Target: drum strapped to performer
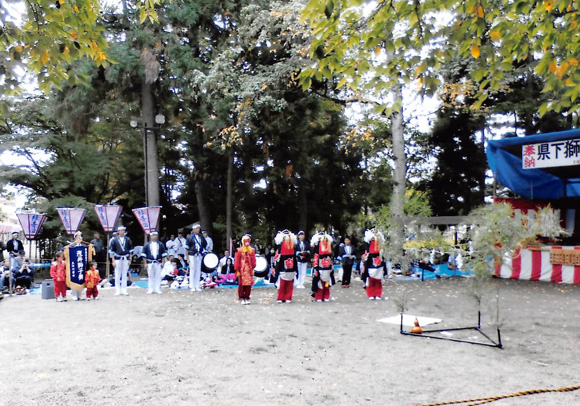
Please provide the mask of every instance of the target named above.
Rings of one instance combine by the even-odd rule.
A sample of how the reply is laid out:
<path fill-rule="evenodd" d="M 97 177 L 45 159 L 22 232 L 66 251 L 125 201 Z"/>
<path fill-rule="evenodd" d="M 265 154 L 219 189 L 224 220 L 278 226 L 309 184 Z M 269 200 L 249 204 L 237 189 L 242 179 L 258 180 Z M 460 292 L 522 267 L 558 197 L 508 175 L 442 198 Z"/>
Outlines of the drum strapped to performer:
<path fill-rule="evenodd" d="M 209 273 L 210 273 L 216 270 L 219 264 L 219 259 L 217 255 L 211 252 L 208 253 L 207 253 L 203 256 L 202 265 L 202 272 Z"/>
<path fill-rule="evenodd" d="M 257 255 L 256 258 L 256 266 L 254 271 L 254 275 L 257 277 L 264 277 L 268 276 L 268 262 L 266 258 L 262 256 Z"/>

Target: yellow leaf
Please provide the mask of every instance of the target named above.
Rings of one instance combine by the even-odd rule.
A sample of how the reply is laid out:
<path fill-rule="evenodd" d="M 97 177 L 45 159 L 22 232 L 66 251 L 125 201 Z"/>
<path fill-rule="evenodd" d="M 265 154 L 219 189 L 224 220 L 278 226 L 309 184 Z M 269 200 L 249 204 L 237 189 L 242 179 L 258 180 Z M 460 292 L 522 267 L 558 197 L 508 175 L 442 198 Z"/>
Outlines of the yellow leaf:
<path fill-rule="evenodd" d="M 555 61 L 552 61 L 549 65 L 549 71 L 552 73 L 556 73 L 557 69 L 557 65 Z"/>
<path fill-rule="evenodd" d="M 261 87 L 262 90 L 264 90 L 268 88 L 268 85 L 265 83 L 263 83 L 263 85 Z"/>
<path fill-rule="evenodd" d="M 557 73 L 560 78 L 567 72 L 569 65 L 569 63 L 567 62 L 563 62 L 559 68 L 558 67 Z"/>
<path fill-rule="evenodd" d="M 419 77 L 417 83 L 417 90 L 419 90 L 421 88 L 422 84 L 422 77 Z"/>
<path fill-rule="evenodd" d="M 568 63 L 573 66 L 578 66 L 579 64 L 579 60 L 573 57 L 568 60 Z"/>
<path fill-rule="evenodd" d="M 68 46 L 65 46 L 63 52 L 65 54 L 69 54 L 70 52 L 70 48 L 69 50 Z"/>
<path fill-rule="evenodd" d="M 147 11 L 145 9 L 141 9 L 140 12 L 139 17 L 139 21 L 141 25 L 146 19 L 147 17 Z"/>
<path fill-rule="evenodd" d="M 21 53 L 23 51 L 23 47 L 21 46 L 17 46 L 13 49 L 15 49 L 15 51 Z"/>
<path fill-rule="evenodd" d="M 546 0 L 545 2 L 544 0 L 544 5 L 547 11 L 550 12 L 553 8 L 553 0 Z"/>
<path fill-rule="evenodd" d="M 565 82 L 565 85 L 570 87 L 575 86 L 571 78 L 569 77 L 568 77 Z"/>
<path fill-rule="evenodd" d="M 70 34 L 73 39 L 76 40 L 80 37 L 79 36 L 75 31 L 71 31 L 71 33 Z"/>
<path fill-rule="evenodd" d="M 490 32 L 490 37 L 493 41 L 497 41 L 501 39 L 501 35 L 500 31 L 496 30 Z"/>
<path fill-rule="evenodd" d="M 485 14 L 484 9 L 481 5 L 478 5 L 476 10 L 476 14 L 478 18 L 484 18 Z"/>
<path fill-rule="evenodd" d="M 79 11 L 79 9 L 77 5 L 74 5 L 73 7 L 74 11 L 78 13 Z"/>
<path fill-rule="evenodd" d="M 91 47 L 95 53 L 96 52 L 97 52 L 99 48 L 97 43 L 93 40 L 92 42 L 91 40 Z"/>
<path fill-rule="evenodd" d="M 377 56 L 379 55 L 381 51 L 381 47 L 379 46 L 377 46 L 375 50 L 375 55 Z"/>
<path fill-rule="evenodd" d="M 478 45 L 476 44 L 474 44 L 471 49 L 471 55 L 476 59 L 478 59 L 480 55 L 480 49 Z"/>
<path fill-rule="evenodd" d="M 48 61 L 50 57 L 49 53 L 46 49 L 45 51 L 41 52 L 41 62 L 44 64 L 46 64 Z"/>
<path fill-rule="evenodd" d="M 469 15 L 470 14 L 474 12 L 475 8 L 474 4 L 473 6 L 472 4 L 468 10 Z"/>

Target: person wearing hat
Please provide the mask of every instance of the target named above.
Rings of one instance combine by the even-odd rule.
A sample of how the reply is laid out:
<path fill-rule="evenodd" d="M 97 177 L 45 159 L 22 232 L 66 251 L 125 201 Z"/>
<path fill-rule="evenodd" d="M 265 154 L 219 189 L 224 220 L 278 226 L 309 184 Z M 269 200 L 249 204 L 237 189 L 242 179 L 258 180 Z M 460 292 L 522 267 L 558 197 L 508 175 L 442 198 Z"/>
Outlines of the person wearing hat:
<path fill-rule="evenodd" d="M 256 260 L 255 249 L 251 245 L 251 236 L 247 234 L 242 237 L 242 246 L 238 248 L 235 255 L 234 266 L 238 281 L 238 297 L 242 305 L 250 305 L 250 300 L 251 289 L 254 282 L 254 269 L 256 266 Z"/>
<path fill-rule="evenodd" d="M 16 271 L 20 264 L 18 263 L 19 251 L 24 250 L 23 242 L 18 239 L 19 233 L 14 231 L 12 234 L 12 239 L 7 242 L 6 247 L 6 251 L 8 252 L 10 259 L 10 269 L 14 272 Z"/>
<path fill-rule="evenodd" d="M 125 235 L 126 231 L 126 227 L 120 225 L 117 230 L 117 236 L 111 240 L 109 253 L 113 261 L 115 272 L 115 287 L 116 291 L 115 295 L 128 295 L 127 288 L 127 281 L 130 261 L 133 250 L 133 245 L 131 239 Z"/>
<path fill-rule="evenodd" d="M 335 283 L 334 277 L 332 253 L 332 246 L 333 238 L 325 232 L 320 232 L 314 235 L 311 240 L 311 245 L 313 248 L 313 270 L 312 291 L 312 295 L 317 302 L 325 302 L 330 300 L 330 286 Z"/>
<path fill-rule="evenodd" d="M 295 253 L 297 261 L 297 272 L 294 284 L 297 289 L 305 289 L 305 279 L 308 262 L 310 258 L 310 251 L 308 246 L 305 240 L 305 235 L 304 231 L 298 231 L 298 241 L 296 245 L 296 253 Z"/>
<path fill-rule="evenodd" d="M 342 278 L 342 288 L 349 288 L 350 286 L 351 277 L 353 265 L 355 263 L 356 259 L 354 248 L 351 244 L 351 240 L 349 236 L 344 236 L 344 243 L 340 245 L 339 250 L 339 255 L 338 260 L 340 260 L 342 264 L 343 271 Z"/>
<path fill-rule="evenodd" d="M 202 290 L 200 284 L 201 272 L 203 256 L 206 252 L 207 242 L 204 237 L 200 233 L 201 227 L 199 223 L 194 223 L 192 231 L 186 242 L 185 250 L 186 257 L 188 257 L 189 265 L 189 283 L 191 292 Z"/>
<path fill-rule="evenodd" d="M 146 261 L 148 273 L 148 294 L 161 294 L 161 281 L 162 277 L 161 272 L 162 266 L 162 262 L 167 255 L 166 249 L 164 244 L 158 240 L 158 231 L 154 231 L 150 233 L 150 241 L 145 244 L 142 251 L 141 256 Z"/>
<path fill-rule="evenodd" d="M 386 265 L 381 255 L 381 244 L 383 244 L 385 240 L 383 234 L 372 229 L 373 230 L 366 230 L 365 233 L 364 240 L 366 244 L 366 250 L 363 256 L 363 269 L 362 278 L 365 282 L 365 287 L 367 295 L 370 300 L 380 300 L 382 295 L 383 287 L 382 282 L 386 274 Z"/>

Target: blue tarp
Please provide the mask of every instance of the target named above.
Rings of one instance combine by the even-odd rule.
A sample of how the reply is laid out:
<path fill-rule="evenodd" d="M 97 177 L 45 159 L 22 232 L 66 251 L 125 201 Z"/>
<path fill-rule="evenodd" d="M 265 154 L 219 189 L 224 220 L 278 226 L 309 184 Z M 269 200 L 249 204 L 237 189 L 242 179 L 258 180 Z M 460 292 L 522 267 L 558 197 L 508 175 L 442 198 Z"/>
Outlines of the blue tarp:
<path fill-rule="evenodd" d="M 580 197 L 580 171 L 577 165 L 565 168 L 523 169 L 522 160 L 522 145 L 566 140 L 580 138 L 580 129 L 573 130 L 533 135 L 524 137 L 514 137 L 497 140 L 489 140 L 486 153 L 489 165 L 496 177 L 497 181 L 523 197 L 535 199 L 558 199 L 568 197 Z"/>

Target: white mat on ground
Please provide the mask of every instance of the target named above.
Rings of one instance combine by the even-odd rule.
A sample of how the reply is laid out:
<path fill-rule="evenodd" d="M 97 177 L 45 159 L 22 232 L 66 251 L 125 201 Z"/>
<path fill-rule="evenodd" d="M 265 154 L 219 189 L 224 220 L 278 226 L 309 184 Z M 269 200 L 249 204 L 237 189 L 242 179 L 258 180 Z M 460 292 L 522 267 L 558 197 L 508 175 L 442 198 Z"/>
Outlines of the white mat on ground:
<path fill-rule="evenodd" d="M 404 314 L 403 317 L 403 326 L 414 326 L 415 317 L 417 318 L 420 326 L 424 326 L 432 324 L 436 324 L 442 322 L 442 319 L 426 317 Z M 400 325 L 401 321 L 401 316 L 399 315 L 394 316 L 377 320 L 379 322 L 390 324 Z"/>

